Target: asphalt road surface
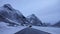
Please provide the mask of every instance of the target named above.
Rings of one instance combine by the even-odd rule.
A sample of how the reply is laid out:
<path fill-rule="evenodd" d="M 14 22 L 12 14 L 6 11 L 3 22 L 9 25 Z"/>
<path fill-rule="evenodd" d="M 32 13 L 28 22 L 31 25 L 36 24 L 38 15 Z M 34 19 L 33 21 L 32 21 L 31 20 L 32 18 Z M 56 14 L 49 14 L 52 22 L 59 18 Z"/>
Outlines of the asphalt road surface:
<path fill-rule="evenodd" d="M 26 28 L 22 30 L 15 33 L 16 34 L 50 34 L 50 33 L 42 31 L 36 29 L 30 28 Z"/>

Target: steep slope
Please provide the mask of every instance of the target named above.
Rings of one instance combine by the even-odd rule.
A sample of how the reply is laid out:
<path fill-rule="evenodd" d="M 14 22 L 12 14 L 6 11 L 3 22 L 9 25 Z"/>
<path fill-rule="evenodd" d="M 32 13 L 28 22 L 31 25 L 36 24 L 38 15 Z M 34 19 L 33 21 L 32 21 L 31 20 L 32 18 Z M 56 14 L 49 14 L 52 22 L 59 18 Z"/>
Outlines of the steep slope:
<path fill-rule="evenodd" d="M 7 23 L 11 22 L 9 23 L 13 22 L 12 23 L 22 24 L 22 25 L 26 23 L 28 21 L 26 19 L 20 11 L 16 10 L 13 8 L 12 8 L 10 4 L 6 4 L 1 7 L 0 8 L 0 21 L 8 22 L 7 21 L 9 22 Z"/>
<path fill-rule="evenodd" d="M 38 26 L 42 25 L 42 22 L 33 14 L 29 16 L 28 15 L 28 19 L 32 25 L 38 25 Z"/>

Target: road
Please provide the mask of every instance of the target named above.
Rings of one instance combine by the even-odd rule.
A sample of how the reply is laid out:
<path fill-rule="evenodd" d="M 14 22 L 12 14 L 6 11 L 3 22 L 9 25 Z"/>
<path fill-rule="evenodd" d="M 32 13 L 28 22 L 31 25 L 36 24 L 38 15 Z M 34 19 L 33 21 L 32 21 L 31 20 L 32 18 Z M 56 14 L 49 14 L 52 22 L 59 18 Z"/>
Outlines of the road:
<path fill-rule="evenodd" d="M 50 33 L 42 31 L 32 28 L 26 28 L 22 30 L 15 33 L 16 34 L 50 34 Z"/>

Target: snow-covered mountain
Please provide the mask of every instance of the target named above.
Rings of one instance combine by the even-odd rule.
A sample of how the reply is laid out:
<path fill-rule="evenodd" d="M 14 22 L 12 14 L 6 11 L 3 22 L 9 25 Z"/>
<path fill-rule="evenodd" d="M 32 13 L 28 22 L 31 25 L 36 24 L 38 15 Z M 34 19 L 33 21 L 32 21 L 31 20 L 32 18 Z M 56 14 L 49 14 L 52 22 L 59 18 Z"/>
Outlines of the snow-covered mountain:
<path fill-rule="evenodd" d="M 3 21 L 1 22 L 9 23 L 11 25 L 16 25 L 14 24 L 19 25 L 27 24 L 38 25 L 42 25 L 42 22 L 33 14 L 27 17 L 24 16 L 20 11 L 15 9 L 9 4 L 6 4 L 1 7 L 0 8 L 0 22 Z"/>
<path fill-rule="evenodd" d="M 60 21 L 59 21 L 53 25 L 52 26 L 56 27 L 60 27 Z"/>
<path fill-rule="evenodd" d="M 31 24 L 34 25 L 38 25 L 38 26 L 42 25 L 41 19 L 40 21 L 38 18 L 34 15 L 36 14 L 33 14 L 27 17 Z"/>
<path fill-rule="evenodd" d="M 0 21 L 1 21 L 12 24 L 19 24 L 20 25 L 21 24 L 22 25 L 26 23 L 27 21 L 25 17 L 23 15 L 19 10 L 15 10 L 10 4 L 6 4 L 1 7 L 0 8 Z"/>

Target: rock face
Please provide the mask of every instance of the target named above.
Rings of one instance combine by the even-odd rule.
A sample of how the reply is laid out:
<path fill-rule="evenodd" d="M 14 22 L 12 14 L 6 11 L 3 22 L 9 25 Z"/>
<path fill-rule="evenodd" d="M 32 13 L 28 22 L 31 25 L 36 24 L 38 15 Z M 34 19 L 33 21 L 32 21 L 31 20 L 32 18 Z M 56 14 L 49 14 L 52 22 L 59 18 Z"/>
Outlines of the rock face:
<path fill-rule="evenodd" d="M 38 25 L 38 26 L 42 25 L 42 22 L 34 15 L 36 14 L 33 14 L 29 16 L 28 15 L 28 19 L 32 25 Z"/>
<path fill-rule="evenodd" d="M 12 23 L 21 24 L 21 25 L 26 23 L 28 21 L 26 19 L 20 11 L 16 10 L 13 8 L 12 7 L 10 4 L 6 4 L 1 7 L 0 8 L 0 21 L 9 22 L 7 23 Z"/>

